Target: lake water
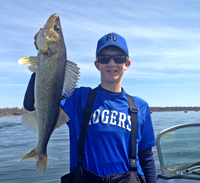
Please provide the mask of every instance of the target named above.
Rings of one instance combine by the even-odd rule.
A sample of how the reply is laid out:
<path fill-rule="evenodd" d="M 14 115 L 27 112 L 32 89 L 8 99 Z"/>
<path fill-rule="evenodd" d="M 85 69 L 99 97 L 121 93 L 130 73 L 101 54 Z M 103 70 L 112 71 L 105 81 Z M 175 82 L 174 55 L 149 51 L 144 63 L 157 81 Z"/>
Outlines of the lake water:
<path fill-rule="evenodd" d="M 60 177 L 65 174 L 69 172 L 69 134 L 67 125 L 62 125 L 59 129 L 55 130 L 49 142 L 47 151 L 48 153 L 48 161 L 46 170 L 43 175 L 38 174 L 36 170 L 36 161 L 34 158 L 25 160 L 18 162 L 17 161 L 23 157 L 35 147 L 37 143 L 37 135 L 29 131 L 21 125 L 21 117 L 0 117 L 0 178 L 0 182 L 5 183 L 42 183 L 46 182 L 51 183 L 56 183 L 60 182 Z M 189 123 L 200 123 L 200 112 L 190 111 L 186 113 L 182 112 L 156 112 L 151 114 L 152 119 L 153 123 L 155 136 L 156 136 L 163 130 L 172 126 Z M 154 153 L 154 157 L 156 165 L 156 170 L 159 174 L 160 170 L 157 154 L 155 146 L 153 149 Z"/>

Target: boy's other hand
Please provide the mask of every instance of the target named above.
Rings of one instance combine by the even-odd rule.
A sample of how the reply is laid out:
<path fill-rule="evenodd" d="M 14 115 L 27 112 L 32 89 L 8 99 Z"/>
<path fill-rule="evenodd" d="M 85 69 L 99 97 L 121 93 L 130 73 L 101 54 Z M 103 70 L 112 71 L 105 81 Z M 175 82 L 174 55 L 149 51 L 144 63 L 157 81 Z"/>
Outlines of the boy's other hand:
<path fill-rule="evenodd" d="M 34 37 L 34 44 L 36 49 L 38 50 L 38 47 L 36 43 L 37 36 L 39 32 L 44 28 L 42 26 L 39 31 L 38 31 Z"/>

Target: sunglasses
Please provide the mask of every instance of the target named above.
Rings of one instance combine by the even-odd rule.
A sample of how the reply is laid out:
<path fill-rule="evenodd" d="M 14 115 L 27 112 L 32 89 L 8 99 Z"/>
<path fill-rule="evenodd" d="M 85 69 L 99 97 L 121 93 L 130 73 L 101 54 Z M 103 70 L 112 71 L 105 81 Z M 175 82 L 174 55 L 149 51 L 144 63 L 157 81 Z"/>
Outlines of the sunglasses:
<path fill-rule="evenodd" d="M 97 56 L 97 61 L 102 64 L 106 64 L 110 62 L 109 61 L 111 60 L 111 57 L 113 59 L 115 63 L 119 64 L 124 63 L 127 61 L 127 56 L 125 55 L 101 55 Z"/>

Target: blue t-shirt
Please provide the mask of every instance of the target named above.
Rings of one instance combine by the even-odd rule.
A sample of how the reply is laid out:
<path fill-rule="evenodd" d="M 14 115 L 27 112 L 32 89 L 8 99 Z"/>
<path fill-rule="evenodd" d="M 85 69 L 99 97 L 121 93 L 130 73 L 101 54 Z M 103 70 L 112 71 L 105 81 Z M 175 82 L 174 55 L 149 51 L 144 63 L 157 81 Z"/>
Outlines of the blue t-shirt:
<path fill-rule="evenodd" d="M 89 123 L 85 145 L 85 156 L 83 166 L 94 173 L 104 177 L 109 174 L 122 173 L 126 172 L 130 170 L 129 156 L 131 147 L 131 118 L 130 118 L 128 101 L 124 90 L 118 94 L 111 94 L 102 89 L 99 84 L 93 108 L 93 112 Z M 70 98 L 66 99 L 61 102 L 62 107 L 71 120 L 68 123 L 70 135 L 70 170 L 71 172 L 77 164 L 77 149 L 79 137 L 80 137 L 82 121 L 82 111 L 85 107 L 88 95 L 91 88 L 85 87 L 79 87 L 81 88 L 76 88 L 73 94 Z M 136 106 L 139 110 L 138 117 L 138 126 L 137 149 L 141 150 L 149 148 L 156 145 L 148 104 L 143 100 L 137 97 L 133 97 Z M 143 174 L 138 158 L 137 156 L 138 173 Z"/>

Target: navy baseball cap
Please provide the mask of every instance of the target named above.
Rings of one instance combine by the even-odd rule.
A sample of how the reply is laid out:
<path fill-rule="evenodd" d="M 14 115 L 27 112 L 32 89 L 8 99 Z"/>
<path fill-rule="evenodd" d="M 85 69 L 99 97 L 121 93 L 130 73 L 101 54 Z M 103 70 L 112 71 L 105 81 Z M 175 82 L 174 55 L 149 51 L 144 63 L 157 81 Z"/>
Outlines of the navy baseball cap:
<path fill-rule="evenodd" d="M 100 51 L 105 47 L 111 45 L 116 46 L 123 50 L 127 55 L 129 58 L 129 54 L 127 45 L 126 41 L 123 37 L 116 33 L 111 33 L 107 34 L 100 38 L 97 44 L 96 55 L 97 56 Z"/>

